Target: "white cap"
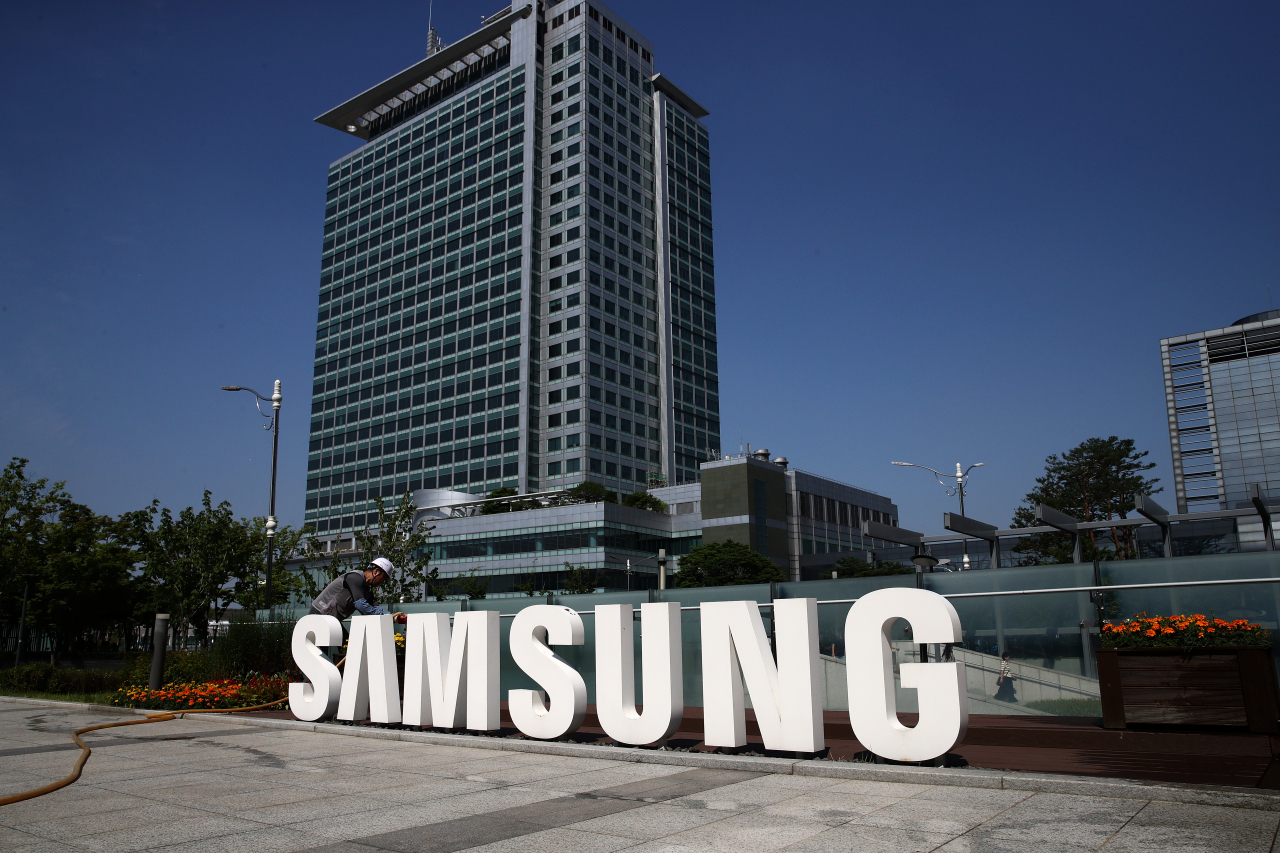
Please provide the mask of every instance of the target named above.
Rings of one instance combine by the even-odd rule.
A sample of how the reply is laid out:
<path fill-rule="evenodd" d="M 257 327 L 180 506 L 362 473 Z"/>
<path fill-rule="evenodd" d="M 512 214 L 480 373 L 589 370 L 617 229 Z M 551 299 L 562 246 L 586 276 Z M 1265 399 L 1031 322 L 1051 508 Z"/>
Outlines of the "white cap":
<path fill-rule="evenodd" d="M 395 568 L 392 562 L 388 559 L 384 557 L 380 557 L 375 559 L 371 562 L 371 566 L 381 569 L 389 578 L 394 571 Z"/>

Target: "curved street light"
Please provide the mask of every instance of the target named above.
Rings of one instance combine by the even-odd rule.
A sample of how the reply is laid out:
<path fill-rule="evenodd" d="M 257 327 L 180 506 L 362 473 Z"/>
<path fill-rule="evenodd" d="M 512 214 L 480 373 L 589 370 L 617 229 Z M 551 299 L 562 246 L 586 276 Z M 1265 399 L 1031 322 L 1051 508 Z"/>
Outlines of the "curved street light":
<path fill-rule="evenodd" d="M 279 418 L 282 399 L 281 382 L 277 379 L 274 383 L 273 393 L 270 397 L 266 397 L 247 387 L 228 385 L 220 386 L 223 391 L 247 391 L 256 397 L 255 404 L 260 414 L 269 419 L 268 423 L 263 425 L 264 429 L 273 431 L 273 448 L 272 457 L 269 514 L 265 524 L 265 531 L 268 541 L 265 584 L 267 609 L 272 610 L 272 578 L 274 539 L 278 525 L 275 513 L 276 485 L 278 452 Z M 259 401 L 271 403 L 272 411 L 270 415 L 262 411 Z"/>
<path fill-rule="evenodd" d="M 956 463 L 956 471 L 954 475 L 942 473 L 926 466 L 909 463 L 895 461 L 890 464 L 895 466 L 920 468 L 934 474 L 939 484 L 943 486 L 948 496 L 958 496 L 960 505 L 960 515 L 965 516 L 964 498 L 970 473 L 974 468 L 983 467 L 985 463 L 976 463 L 962 471 L 961 463 Z M 969 558 L 967 548 L 967 538 L 962 537 L 964 570 L 969 568 Z M 954 486 L 946 481 L 954 479 Z"/>

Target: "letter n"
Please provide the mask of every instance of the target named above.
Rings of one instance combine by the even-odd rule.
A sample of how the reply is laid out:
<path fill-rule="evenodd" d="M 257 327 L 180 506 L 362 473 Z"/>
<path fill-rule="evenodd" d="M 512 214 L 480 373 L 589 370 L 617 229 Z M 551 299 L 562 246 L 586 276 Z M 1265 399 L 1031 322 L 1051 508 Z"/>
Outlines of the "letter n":
<path fill-rule="evenodd" d="M 739 747 L 746 744 L 744 680 L 751 699 L 764 744 L 766 749 L 812 753 L 825 748 L 822 712 L 823 688 L 818 651 L 817 600 L 810 599 L 781 599 L 774 601 L 774 619 L 778 658 L 775 664 L 757 604 L 751 601 L 704 602 L 701 606 L 705 743 L 709 746 Z"/>

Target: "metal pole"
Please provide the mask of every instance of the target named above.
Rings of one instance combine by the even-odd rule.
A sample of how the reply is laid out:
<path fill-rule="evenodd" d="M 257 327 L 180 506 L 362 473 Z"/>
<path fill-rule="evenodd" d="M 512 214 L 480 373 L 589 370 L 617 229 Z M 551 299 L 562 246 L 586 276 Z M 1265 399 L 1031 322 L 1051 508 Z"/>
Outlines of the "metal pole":
<path fill-rule="evenodd" d="M 963 476 L 961 472 L 961 463 L 957 463 L 957 484 L 961 515 L 965 517 L 964 494 L 964 485 Z M 967 537 L 962 537 L 963 570 L 969 570 L 970 564 L 968 550 L 968 541 Z"/>
<path fill-rule="evenodd" d="M 665 549 L 659 549 L 657 561 L 658 559 L 659 574 L 658 576 L 659 590 L 665 590 L 666 586 L 666 575 L 667 559 Z"/>
<path fill-rule="evenodd" d="M 165 661 L 165 652 L 169 627 L 169 614 L 156 614 L 153 641 L 153 656 L 149 682 L 149 689 L 153 691 L 159 690 L 162 685 Z"/>
<path fill-rule="evenodd" d="M 273 609 L 272 588 L 273 551 L 277 525 L 275 509 L 278 452 L 279 422 L 282 397 L 280 380 L 275 380 L 272 398 L 273 415 L 273 453 L 272 457 L 269 514 L 266 524 L 267 547 L 265 584 L 266 588 L 266 603 L 269 611 Z"/>
<path fill-rule="evenodd" d="M 630 559 L 626 559 L 626 575 L 627 591 L 631 591 L 631 576 L 632 572 L 631 567 L 631 563 Z"/>
<path fill-rule="evenodd" d="M 23 631 L 28 600 L 29 586 L 29 578 L 24 576 L 24 592 L 21 610 L 21 616 L 18 624 L 17 641 L 15 652 L 15 661 L 14 665 L 16 669 L 20 664 L 23 636 Z"/>

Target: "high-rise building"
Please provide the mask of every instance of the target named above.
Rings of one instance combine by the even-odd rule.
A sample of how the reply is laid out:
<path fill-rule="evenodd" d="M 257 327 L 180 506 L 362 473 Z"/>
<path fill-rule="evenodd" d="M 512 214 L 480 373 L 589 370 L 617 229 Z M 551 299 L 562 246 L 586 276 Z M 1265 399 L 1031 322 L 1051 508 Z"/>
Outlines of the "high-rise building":
<path fill-rule="evenodd" d="M 373 499 L 431 487 L 481 493 L 500 486 L 533 493 L 590 478 L 621 492 L 698 480 L 700 464 L 720 450 L 715 302 L 706 110 L 654 69 L 653 44 L 600 3 L 560 3 L 512 6 L 484 20 L 479 30 L 445 47 L 433 37 L 427 58 L 324 114 L 317 121 L 357 138 L 358 148 L 329 167 L 305 516 L 322 534 L 364 526 Z"/>
<path fill-rule="evenodd" d="M 1277 389 L 1280 385 L 1280 309 L 1246 317 L 1227 327 L 1161 340 L 1161 346 L 1178 512 L 1190 512 L 1238 508 L 1249 504 L 1249 486 L 1256 483 L 1272 505 L 1280 501 L 1280 406 L 1277 402 Z"/>

